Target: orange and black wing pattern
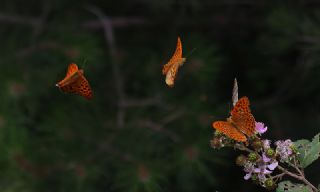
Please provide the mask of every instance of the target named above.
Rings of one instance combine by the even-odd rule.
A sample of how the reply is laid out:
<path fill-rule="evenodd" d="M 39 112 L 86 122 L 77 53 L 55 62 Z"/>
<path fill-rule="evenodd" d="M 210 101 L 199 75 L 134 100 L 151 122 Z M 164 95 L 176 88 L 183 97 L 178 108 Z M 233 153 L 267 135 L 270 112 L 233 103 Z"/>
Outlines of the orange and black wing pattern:
<path fill-rule="evenodd" d="M 180 37 L 178 37 L 177 42 L 176 49 L 173 55 L 167 64 L 164 65 L 162 71 L 163 75 L 166 75 L 166 80 L 165 78 L 166 83 L 169 87 L 173 87 L 178 70 L 178 68 L 182 65 L 183 65 L 186 60 L 186 59 L 182 57 L 182 45 Z"/>
<path fill-rule="evenodd" d="M 226 120 L 228 121 L 215 121 L 212 126 L 217 130 L 221 132 L 231 139 L 241 142 L 245 142 L 247 141 L 247 137 L 252 137 L 255 133 L 255 120 L 253 116 L 249 107 L 249 100 L 247 97 L 244 97 L 240 98 L 231 111 L 231 116 Z"/>
<path fill-rule="evenodd" d="M 72 93 L 80 95 L 86 98 L 87 99 L 91 99 L 93 95 L 92 92 L 92 90 L 86 78 L 84 77 L 83 70 L 79 70 L 77 66 L 78 65 L 71 63 L 73 64 L 70 64 L 67 71 L 66 76 L 63 80 L 59 81 L 56 85 L 57 86 L 63 91 L 68 93 Z"/>

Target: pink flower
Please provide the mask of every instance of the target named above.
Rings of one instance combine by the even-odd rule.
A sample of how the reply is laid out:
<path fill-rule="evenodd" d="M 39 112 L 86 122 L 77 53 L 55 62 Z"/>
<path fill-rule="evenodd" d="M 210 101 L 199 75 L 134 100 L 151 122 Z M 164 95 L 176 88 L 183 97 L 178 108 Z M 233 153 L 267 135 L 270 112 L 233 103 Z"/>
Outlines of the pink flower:
<path fill-rule="evenodd" d="M 262 158 L 263 162 L 267 163 L 270 162 L 271 158 L 267 157 L 264 152 L 262 155 Z"/>
<path fill-rule="evenodd" d="M 247 162 L 244 166 L 244 170 L 246 173 L 246 175 L 244 177 L 245 180 L 247 180 L 251 178 L 252 174 L 252 172 L 253 172 L 255 168 L 253 164 L 249 162 L 248 164 Z"/>
<path fill-rule="evenodd" d="M 256 132 L 260 134 L 260 135 L 266 132 L 267 130 L 267 126 L 263 125 L 265 124 L 261 122 L 255 122 L 255 126 Z"/>
<path fill-rule="evenodd" d="M 268 168 L 273 171 L 278 165 L 278 161 L 273 161 L 274 162 L 270 164 L 269 163 Z"/>
<path fill-rule="evenodd" d="M 283 161 L 288 161 L 290 156 L 291 156 L 293 152 L 291 146 L 292 148 L 293 142 L 289 139 L 288 139 L 284 141 L 276 141 L 275 144 L 277 146 L 276 149 L 276 153 L 279 154 L 280 158 L 280 159 L 283 163 Z"/>
<path fill-rule="evenodd" d="M 260 182 L 263 184 L 267 177 L 266 176 L 266 175 L 270 175 L 278 165 L 278 161 L 275 160 L 266 156 L 264 152 L 262 155 L 261 161 L 255 163 L 249 162 L 244 165 L 244 170 L 246 173 L 246 175 L 244 177 L 245 180 L 247 180 L 251 178 L 253 173 L 254 174 L 257 175 Z"/>

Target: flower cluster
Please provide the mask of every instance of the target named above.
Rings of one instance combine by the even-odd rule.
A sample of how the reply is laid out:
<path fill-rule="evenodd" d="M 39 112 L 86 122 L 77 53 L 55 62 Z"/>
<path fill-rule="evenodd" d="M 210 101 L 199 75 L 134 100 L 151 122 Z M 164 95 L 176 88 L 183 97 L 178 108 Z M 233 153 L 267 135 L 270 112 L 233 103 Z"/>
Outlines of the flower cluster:
<path fill-rule="evenodd" d="M 250 153 L 249 153 L 244 164 L 243 165 L 245 173 L 244 179 L 247 180 L 251 179 L 257 182 L 261 185 L 265 187 L 266 187 L 266 182 L 278 165 L 278 161 L 274 158 L 275 156 L 274 150 L 270 147 L 270 140 L 260 140 L 257 136 L 254 140 L 253 138 L 252 147 L 255 149 Z M 267 126 L 260 122 L 256 122 L 256 133 L 260 135 L 266 132 L 267 130 Z"/>
<path fill-rule="evenodd" d="M 276 153 L 279 155 L 281 163 L 282 162 L 288 162 L 293 153 L 293 142 L 289 139 L 288 139 L 284 141 L 276 141 L 275 144 L 277 146 L 276 149 Z"/>
<path fill-rule="evenodd" d="M 245 146 L 245 144 L 240 142 L 236 142 L 219 132 L 216 132 L 213 139 L 211 140 L 211 144 L 213 148 L 221 148 L 227 146 L 232 146 L 238 149 L 243 150 L 250 152 L 246 155 L 240 155 L 236 161 L 237 165 L 242 166 L 245 173 L 244 177 L 245 181 L 250 179 L 264 187 L 271 189 L 275 187 L 275 183 L 272 176 L 274 172 L 279 165 L 279 162 L 288 162 L 291 158 L 294 153 L 292 148 L 293 144 L 291 140 L 279 141 L 274 142 L 276 148 L 272 148 L 270 140 L 258 138 L 268 130 L 264 123 L 260 122 L 255 122 L 255 135 L 248 139 L 248 141 Z"/>

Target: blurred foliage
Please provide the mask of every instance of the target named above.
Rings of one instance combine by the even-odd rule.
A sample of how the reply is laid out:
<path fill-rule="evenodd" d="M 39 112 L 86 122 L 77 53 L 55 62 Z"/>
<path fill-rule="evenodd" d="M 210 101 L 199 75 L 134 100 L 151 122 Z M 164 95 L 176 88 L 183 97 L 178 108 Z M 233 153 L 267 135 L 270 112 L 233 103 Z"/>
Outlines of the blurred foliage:
<path fill-rule="evenodd" d="M 248 182 L 243 182 L 241 170 L 229 164 L 235 159 L 226 151 L 212 151 L 208 144 L 212 134 L 211 121 L 227 117 L 229 111 L 233 78 L 238 77 L 240 96 L 246 95 L 250 98 L 256 119 L 265 122 L 269 128 L 268 136 L 276 139 L 310 137 L 319 131 L 320 122 L 319 99 L 320 94 L 319 35 L 320 31 L 318 6 L 313 6 L 312 1 L 299 1 L 290 3 L 271 1 L 213 1 L 177 0 L 147 1 L 143 0 L 103 1 L 32 1 L 4 0 L 0 9 L 0 67 L 0 99 L 0 148 L 2 152 L 0 159 L 0 189 L 5 192 L 26 191 L 213 191 L 247 191 L 256 189 Z M 78 96 L 63 93 L 53 85 L 64 77 L 67 66 L 74 61 L 82 68 L 94 91 L 94 98 L 90 102 Z M 160 70 L 173 53 L 177 35 L 181 36 L 187 63 L 180 69 L 173 89 L 167 88 Z M 111 19 L 122 18 L 123 24 L 114 25 L 116 55 L 111 55 L 103 30 L 97 17 L 87 9 L 94 5 Z M 126 102 L 133 102 L 137 106 L 125 107 L 124 126 L 118 127 L 118 113 L 121 105 L 113 63 L 119 67 Z M 314 181 L 319 181 L 320 175 L 314 169 L 309 174 Z M 138 18 L 142 22 L 130 23 L 131 18 Z"/>

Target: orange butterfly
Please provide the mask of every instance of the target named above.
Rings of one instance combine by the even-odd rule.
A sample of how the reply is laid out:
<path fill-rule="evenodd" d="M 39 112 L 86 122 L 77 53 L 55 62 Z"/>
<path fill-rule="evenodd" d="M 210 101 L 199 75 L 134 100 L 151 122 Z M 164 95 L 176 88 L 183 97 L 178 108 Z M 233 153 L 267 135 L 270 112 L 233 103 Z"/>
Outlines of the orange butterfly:
<path fill-rule="evenodd" d="M 65 78 L 57 83 L 56 86 L 60 88 L 61 90 L 65 92 L 77 94 L 82 96 L 86 98 L 87 99 L 91 99 L 93 95 L 92 96 L 92 91 L 90 86 L 87 80 L 84 76 L 84 72 L 83 69 L 79 70 L 77 65 L 73 63 L 71 63 L 68 68 Z"/>
<path fill-rule="evenodd" d="M 178 72 L 178 68 L 183 65 L 186 60 L 186 58 L 182 58 L 182 44 L 180 38 L 181 37 L 178 37 L 177 42 L 176 49 L 173 55 L 167 64 L 164 65 L 162 71 L 163 75 L 166 75 L 166 80 L 165 78 L 166 83 L 169 87 L 173 87 L 177 72 Z"/>
<path fill-rule="evenodd" d="M 255 120 L 253 116 L 249 107 L 249 99 L 246 97 L 241 97 L 237 102 L 231 112 L 231 116 L 226 120 L 228 121 L 217 121 L 213 122 L 212 127 L 221 132 L 230 138 L 240 142 L 245 142 L 247 141 L 247 137 L 252 137 L 255 133 Z"/>

